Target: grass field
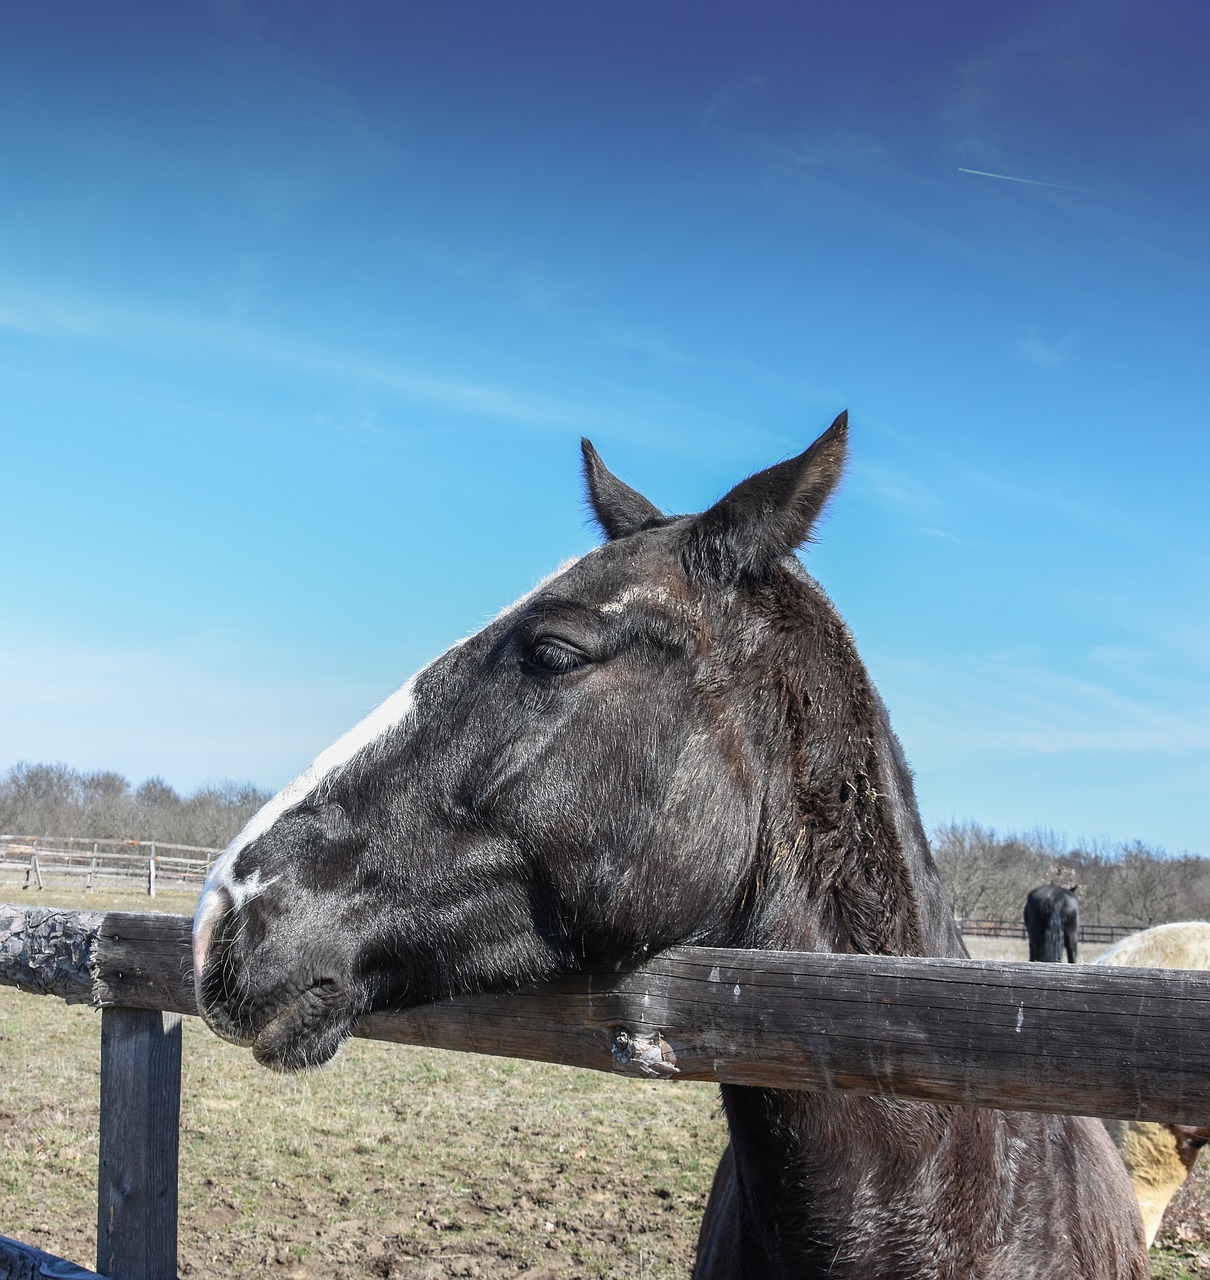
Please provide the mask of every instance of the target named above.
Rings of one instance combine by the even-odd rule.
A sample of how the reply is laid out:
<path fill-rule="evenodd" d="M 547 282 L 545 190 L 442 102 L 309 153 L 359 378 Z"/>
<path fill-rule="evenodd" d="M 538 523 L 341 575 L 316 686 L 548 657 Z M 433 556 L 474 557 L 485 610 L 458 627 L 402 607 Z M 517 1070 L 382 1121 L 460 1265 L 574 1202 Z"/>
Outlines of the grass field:
<path fill-rule="evenodd" d="M 688 1277 L 701 1212 L 725 1134 L 713 1086 L 625 1080 L 573 1069 L 355 1040 L 320 1073 L 283 1078 L 258 1068 L 247 1053 L 214 1038 L 196 1019 L 185 1019 L 181 1126 L 180 1253 L 182 1277 L 352 1278 L 527 1277 L 531 1280 L 610 1277 Z M 0 987 L 0 1232 L 90 1266 L 94 1264 L 100 1017 L 92 1011 Z M 1199 1169 L 1170 1210 L 1160 1248 L 1153 1251 L 1154 1275 L 1174 1280 L 1210 1273 L 1210 1176 Z M 47 890 L 36 896 L 0 883 L 0 899 L 35 905 L 191 912 L 193 896 Z M 981 958 L 1020 958 L 1009 944 L 972 940 Z"/>

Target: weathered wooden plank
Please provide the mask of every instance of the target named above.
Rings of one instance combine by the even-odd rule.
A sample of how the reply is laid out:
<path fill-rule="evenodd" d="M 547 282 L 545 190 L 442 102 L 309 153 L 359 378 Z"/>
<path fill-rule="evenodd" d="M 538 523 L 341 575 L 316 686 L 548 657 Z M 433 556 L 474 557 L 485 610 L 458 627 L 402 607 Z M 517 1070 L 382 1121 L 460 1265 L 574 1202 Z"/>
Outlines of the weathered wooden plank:
<path fill-rule="evenodd" d="M 0 906 L 0 983 L 17 987 L 32 994 L 57 996 L 69 1003 L 92 1003 L 94 998 L 91 968 L 93 947 L 104 913 L 21 907 L 4 904 Z"/>
<path fill-rule="evenodd" d="M 106 914 L 98 928 L 94 948 L 94 996 L 96 1004 L 158 1009 L 178 1013 L 196 1014 L 192 977 L 191 931 L 193 921 L 188 917 L 150 912 L 112 912 Z"/>
<path fill-rule="evenodd" d="M 550 1061 L 633 1074 L 776 1087 L 828 1089 L 1002 1108 L 1194 1122 L 1191 1117 L 1210 1115 L 1210 975 L 1118 969 L 1122 983 L 1104 983 L 1093 967 L 688 949 L 671 951 L 628 973 L 586 975 L 514 994 L 470 997 L 401 1014 L 378 1014 L 362 1020 L 361 1033 L 378 1038 Z"/>
<path fill-rule="evenodd" d="M 1201 1123 L 1210 1115 L 1210 974 L 1059 965 L 678 948 L 633 971 L 579 974 L 521 992 L 472 996 L 402 1013 L 380 1013 L 362 1019 L 359 1033 L 368 1037 L 555 1062 L 614 1072 L 781 1087 L 844 1090 L 1006 1108 Z M 190 981 L 189 919 L 152 913 L 109 913 L 94 931 L 95 1003 L 195 1012 Z"/>
<path fill-rule="evenodd" d="M 102 1015 L 100 1149 L 98 1188 L 97 1271 L 116 1280 L 175 1280 L 177 1257 L 178 1158 L 181 1049 L 181 1015 L 153 1010 L 106 1007 Z"/>
<path fill-rule="evenodd" d="M 94 1272 L 25 1244 L 0 1236 L 0 1280 L 106 1280 Z"/>

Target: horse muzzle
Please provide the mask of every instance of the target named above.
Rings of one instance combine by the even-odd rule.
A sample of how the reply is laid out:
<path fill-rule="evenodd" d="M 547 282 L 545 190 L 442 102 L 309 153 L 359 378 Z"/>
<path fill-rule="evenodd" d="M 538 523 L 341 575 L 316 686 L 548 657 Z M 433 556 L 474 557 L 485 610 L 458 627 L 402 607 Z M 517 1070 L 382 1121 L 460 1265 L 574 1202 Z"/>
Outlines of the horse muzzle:
<path fill-rule="evenodd" d="M 321 1065 L 330 1059 L 351 1033 L 359 1010 L 350 994 L 350 984 L 336 956 L 319 953 L 310 956 L 276 956 L 271 945 L 245 953 L 246 924 L 227 889 L 220 884 L 205 890 L 196 915 L 193 936 L 194 984 L 198 1012 L 217 1036 L 242 1047 L 250 1047 L 257 1061 L 275 1070 L 288 1071 Z"/>

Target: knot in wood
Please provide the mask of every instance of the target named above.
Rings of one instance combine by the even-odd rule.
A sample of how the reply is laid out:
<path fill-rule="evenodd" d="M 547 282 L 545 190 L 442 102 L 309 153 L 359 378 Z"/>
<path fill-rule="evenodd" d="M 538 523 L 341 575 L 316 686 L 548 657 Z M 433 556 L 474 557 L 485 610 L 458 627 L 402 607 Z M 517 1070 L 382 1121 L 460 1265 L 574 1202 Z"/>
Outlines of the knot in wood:
<path fill-rule="evenodd" d="M 614 1070 L 623 1074 L 651 1078 L 668 1078 L 679 1074 L 675 1051 L 659 1031 L 643 1032 L 633 1032 L 619 1026 L 613 1030 L 611 1037 L 611 1053 Z"/>

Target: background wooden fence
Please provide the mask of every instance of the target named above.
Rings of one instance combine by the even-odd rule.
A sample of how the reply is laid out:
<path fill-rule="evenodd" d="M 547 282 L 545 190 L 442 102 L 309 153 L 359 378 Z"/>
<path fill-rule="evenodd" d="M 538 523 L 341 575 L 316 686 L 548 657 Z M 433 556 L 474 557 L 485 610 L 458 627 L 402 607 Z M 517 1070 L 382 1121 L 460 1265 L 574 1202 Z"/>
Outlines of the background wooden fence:
<path fill-rule="evenodd" d="M 1027 936 L 1022 918 L 1014 921 L 977 918 L 958 918 L 957 923 L 961 932 L 966 936 L 998 937 L 1025 940 Z M 1078 942 L 1092 944 L 1110 944 L 1139 931 L 1148 926 L 1132 924 L 1104 923 L 1081 923 L 1078 927 Z"/>
<path fill-rule="evenodd" d="M 884 1095 L 977 1106 L 1198 1123 L 1210 1116 L 1210 973 L 694 948 L 676 948 L 633 970 L 582 973 L 520 992 L 470 996 L 401 1013 L 378 1013 L 361 1019 L 357 1033 L 373 1038 L 555 1062 L 636 1076 Z M 98 1191 L 98 1272 L 115 1280 L 169 1280 L 176 1275 L 176 1175 L 182 1014 L 194 1013 L 188 918 L 157 913 L 79 912 L 0 906 L 0 983 L 102 1008 L 101 1150 Z M 90 1276 L 17 1243 L 0 1239 L 0 1276 Z"/>
<path fill-rule="evenodd" d="M 213 860 L 220 854 L 220 849 L 140 840 L 93 839 L 86 837 L 25 837 L 0 834 L 0 882 L 18 880 L 24 888 L 40 888 L 60 878 L 84 878 L 87 890 L 102 882 L 138 879 L 147 885 L 149 895 L 155 896 L 158 882 L 181 887 L 200 887 Z M 957 922 L 963 935 L 1026 940 L 1023 919 L 959 918 Z M 1109 945 L 1147 926 L 1121 923 L 1080 923 L 1078 938 L 1081 943 Z"/>
<path fill-rule="evenodd" d="M 26 837 L 0 834 L 0 881 L 19 882 L 22 888 L 44 889 L 48 883 L 84 879 L 85 888 L 91 890 L 103 881 L 138 881 L 145 885 L 149 896 L 156 896 L 158 883 L 165 882 L 177 887 L 200 887 L 219 849 L 162 842 L 71 837 Z"/>

